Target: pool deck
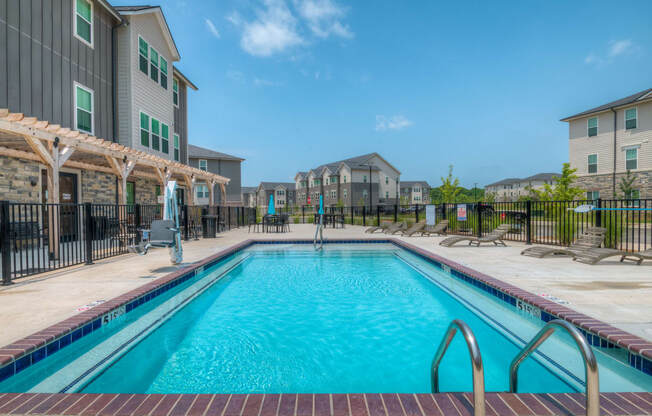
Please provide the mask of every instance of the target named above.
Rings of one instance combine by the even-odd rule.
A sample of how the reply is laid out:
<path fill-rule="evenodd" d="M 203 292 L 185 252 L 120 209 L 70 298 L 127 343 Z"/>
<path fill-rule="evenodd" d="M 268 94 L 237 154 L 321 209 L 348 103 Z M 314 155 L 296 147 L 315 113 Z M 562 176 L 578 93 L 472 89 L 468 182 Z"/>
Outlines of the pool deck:
<path fill-rule="evenodd" d="M 538 295 L 553 296 L 569 303 L 565 306 L 648 340 L 652 339 L 652 262 L 648 261 L 639 266 L 611 260 L 592 266 L 574 262 L 568 258 L 537 259 L 518 255 L 526 244 L 509 242 L 507 247 L 483 246 L 479 248 L 462 244 L 449 248 L 438 246 L 441 237 L 395 237 L 418 247 Z M 16 284 L 0 288 L 0 346 L 8 344 L 79 313 L 78 309 L 95 301 L 108 300 L 130 291 L 178 269 L 170 264 L 167 250 L 156 249 L 146 256 L 126 255 L 100 261 L 90 266 L 84 265 L 16 280 Z M 314 225 L 293 225 L 291 233 L 275 234 L 248 233 L 246 228 L 234 230 L 221 234 L 219 238 L 184 242 L 184 266 L 192 263 L 249 239 L 264 239 L 275 240 L 312 238 Z M 383 238 L 384 234 L 364 234 L 364 227 L 348 226 L 344 229 L 327 229 L 324 236 L 328 239 L 346 239 Z"/>

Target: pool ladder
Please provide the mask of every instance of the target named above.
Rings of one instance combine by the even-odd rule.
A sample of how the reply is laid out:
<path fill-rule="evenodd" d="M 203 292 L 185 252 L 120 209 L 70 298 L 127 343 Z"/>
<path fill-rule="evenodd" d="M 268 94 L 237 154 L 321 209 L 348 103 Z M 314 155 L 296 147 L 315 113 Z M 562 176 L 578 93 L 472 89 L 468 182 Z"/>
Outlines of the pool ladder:
<path fill-rule="evenodd" d="M 585 370 L 586 388 L 586 416 L 599 416 L 600 412 L 599 395 L 599 382 L 597 361 L 587 341 L 575 326 L 563 320 L 557 319 L 547 323 L 517 355 L 510 364 L 509 381 L 511 393 L 516 393 L 518 388 L 518 370 L 521 363 L 528 357 L 559 328 L 564 330 L 571 335 L 582 356 Z M 469 351 L 472 365 L 474 416 L 485 416 L 485 398 L 484 371 L 482 359 L 477 341 L 469 326 L 461 320 L 455 319 L 450 324 L 437 350 L 432 363 L 431 381 L 433 393 L 439 393 L 439 378 L 438 374 L 439 366 L 451 342 L 458 330 L 462 333 Z"/>
<path fill-rule="evenodd" d="M 313 246 L 316 251 L 322 250 L 323 246 L 323 215 L 320 215 L 320 220 L 317 226 L 313 242 Z"/>

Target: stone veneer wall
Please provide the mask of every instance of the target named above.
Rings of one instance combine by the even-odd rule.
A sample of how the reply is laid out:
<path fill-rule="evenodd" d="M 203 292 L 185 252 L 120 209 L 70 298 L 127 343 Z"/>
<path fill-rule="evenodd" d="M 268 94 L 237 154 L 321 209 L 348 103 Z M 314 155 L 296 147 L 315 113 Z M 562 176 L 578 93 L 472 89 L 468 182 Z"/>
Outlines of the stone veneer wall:
<path fill-rule="evenodd" d="M 156 180 L 147 178 L 137 177 L 134 179 L 135 185 L 135 202 L 139 204 L 157 204 L 156 187 L 160 183 Z M 162 187 L 161 188 L 161 192 L 163 192 Z"/>
<path fill-rule="evenodd" d="M 88 202 L 96 204 L 115 204 L 117 199 L 116 200 L 117 189 L 116 176 L 108 173 L 93 171 L 81 171 L 81 202 L 85 203 Z"/>
<path fill-rule="evenodd" d="M 614 198 L 612 191 L 612 174 L 596 175 L 578 177 L 576 184 L 577 186 L 588 191 L 599 191 L 601 199 L 610 199 Z M 636 177 L 633 187 L 639 190 L 641 199 L 647 199 L 652 198 L 652 171 L 644 171 L 640 172 L 632 172 L 632 175 Z M 621 179 L 626 176 L 623 172 L 616 175 L 616 199 L 622 198 L 622 193 L 619 186 Z"/>
<path fill-rule="evenodd" d="M 39 164 L 37 162 L 0 156 L 0 200 L 4 200 L 13 202 L 32 203 L 36 203 L 40 202 L 40 182 L 39 178 L 40 174 Z M 31 181 L 37 182 L 33 187 Z"/>

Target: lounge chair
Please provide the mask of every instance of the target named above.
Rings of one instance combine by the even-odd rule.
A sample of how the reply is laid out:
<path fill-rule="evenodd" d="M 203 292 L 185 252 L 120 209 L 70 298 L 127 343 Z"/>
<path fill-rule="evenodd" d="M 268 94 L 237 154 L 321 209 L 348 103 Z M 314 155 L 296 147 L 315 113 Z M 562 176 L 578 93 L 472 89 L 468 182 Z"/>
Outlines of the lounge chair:
<path fill-rule="evenodd" d="M 365 230 L 365 233 L 374 233 L 377 231 L 383 231 L 383 232 L 393 223 L 386 222 L 384 223 L 382 223 L 378 226 L 373 226 Z"/>
<path fill-rule="evenodd" d="M 603 242 L 607 231 L 606 228 L 600 227 L 588 227 L 583 233 L 579 235 L 575 241 L 568 247 L 551 247 L 539 246 L 527 248 L 521 252 L 521 255 L 529 256 L 539 258 L 556 255 L 573 257 L 589 249 L 599 248 Z"/>
<path fill-rule="evenodd" d="M 621 250 L 609 248 L 595 248 L 593 249 L 588 249 L 578 253 L 573 258 L 574 261 L 593 265 L 609 257 L 620 256 L 620 262 L 627 260 L 632 261 L 639 265 L 645 260 L 652 260 L 652 248 L 641 252 L 628 252 Z"/>
<path fill-rule="evenodd" d="M 449 222 L 448 220 L 442 220 L 433 227 L 427 227 L 427 226 L 421 231 L 421 235 L 423 236 L 425 235 L 429 236 L 434 235 L 446 235 L 446 233 Z"/>
<path fill-rule="evenodd" d="M 494 230 L 485 236 L 479 238 L 475 236 L 452 236 L 446 238 L 439 243 L 441 246 L 450 247 L 455 244 L 462 241 L 468 241 L 469 245 L 479 246 L 483 243 L 492 243 L 497 246 L 506 246 L 502 238 L 510 231 L 511 227 L 509 224 L 501 224 Z"/>
<path fill-rule="evenodd" d="M 404 230 L 399 231 L 400 234 L 404 236 L 408 236 L 409 237 L 414 235 L 414 234 L 422 232 L 425 227 L 425 222 L 419 222 L 414 224 L 408 228 Z"/>
<path fill-rule="evenodd" d="M 383 233 L 392 235 L 407 229 L 407 225 L 404 221 L 399 223 L 395 223 L 391 224 L 388 228 L 383 231 L 385 232 Z"/>

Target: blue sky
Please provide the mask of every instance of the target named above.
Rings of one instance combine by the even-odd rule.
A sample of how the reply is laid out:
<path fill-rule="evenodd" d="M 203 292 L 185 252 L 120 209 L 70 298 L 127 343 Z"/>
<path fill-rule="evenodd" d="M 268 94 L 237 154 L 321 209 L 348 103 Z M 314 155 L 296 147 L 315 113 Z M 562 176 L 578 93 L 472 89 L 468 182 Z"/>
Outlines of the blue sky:
<path fill-rule="evenodd" d="M 403 180 L 427 180 L 436 187 L 451 163 L 464 186 L 483 185 L 504 178 L 559 170 L 568 157 L 567 125 L 558 120 L 563 117 L 652 86 L 652 53 L 650 49 L 652 1 L 439 1 L 243 0 L 164 0 L 160 1 L 182 56 L 178 66 L 200 89 L 190 94 L 190 143 L 247 158 L 243 165 L 243 185 L 255 185 L 262 181 L 291 181 L 296 171 L 375 150 L 401 171 Z M 120 0 L 112 4 L 134 4 Z"/>

